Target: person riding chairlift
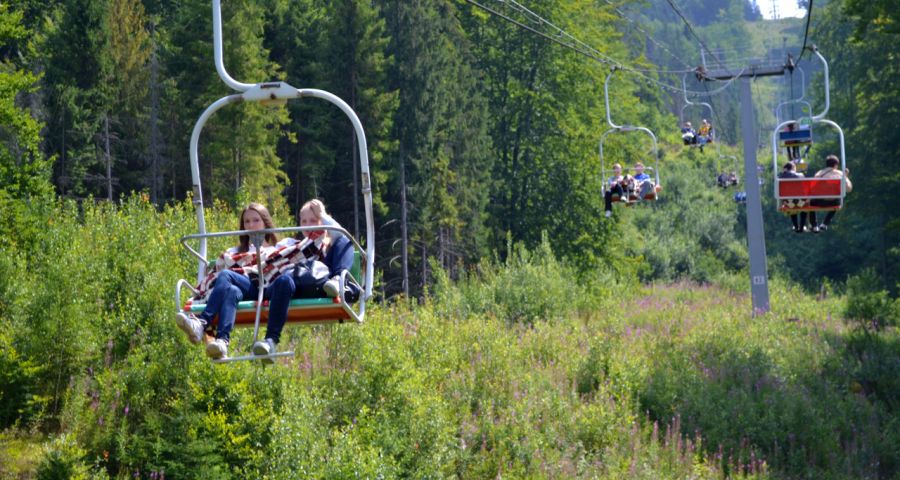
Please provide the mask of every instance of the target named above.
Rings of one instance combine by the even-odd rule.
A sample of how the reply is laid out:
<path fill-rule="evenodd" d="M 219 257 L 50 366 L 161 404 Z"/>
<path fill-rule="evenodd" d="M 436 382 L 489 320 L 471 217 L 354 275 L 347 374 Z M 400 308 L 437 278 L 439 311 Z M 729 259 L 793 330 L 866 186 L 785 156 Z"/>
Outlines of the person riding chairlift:
<path fill-rule="evenodd" d="M 690 145 L 697 144 L 697 135 L 692 126 L 691 122 L 687 120 L 681 130 L 684 145 Z"/>
<path fill-rule="evenodd" d="M 701 153 L 703 150 L 704 145 L 713 141 L 712 134 L 712 126 L 707 119 L 703 119 L 697 135 L 697 142 L 700 146 Z"/>

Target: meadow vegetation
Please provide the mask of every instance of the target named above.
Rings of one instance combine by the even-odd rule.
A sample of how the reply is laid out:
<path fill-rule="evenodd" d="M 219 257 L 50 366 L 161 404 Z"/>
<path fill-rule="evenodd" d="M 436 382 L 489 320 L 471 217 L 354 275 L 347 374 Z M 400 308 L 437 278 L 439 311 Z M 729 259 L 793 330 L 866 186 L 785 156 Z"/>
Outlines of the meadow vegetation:
<path fill-rule="evenodd" d="M 547 240 L 531 251 L 515 245 L 456 280 L 441 272 L 421 304 L 397 300 L 377 304 L 364 325 L 289 328 L 286 343 L 299 354 L 271 369 L 251 364 L 213 365 L 174 327 L 172 285 L 195 266 L 176 241 L 195 227 L 189 202 L 158 210 L 143 197 L 133 196 L 114 203 L 36 201 L 22 207 L 20 227 L 2 232 L 13 247 L 0 254 L 0 423 L 0 475 L 5 477 L 68 478 L 462 478 L 890 478 L 900 471 L 900 437 L 897 419 L 900 361 L 896 302 L 862 278 L 848 282 L 846 294 L 811 295 L 781 280 L 772 284 L 773 313 L 751 319 L 744 278 L 722 273 L 712 282 L 681 281 L 643 284 L 637 276 L 581 271 L 556 258 Z M 210 228 L 231 229 L 235 212 L 222 206 L 209 210 Z M 235 338 L 234 350 L 248 349 L 251 331 L 243 330 Z"/>

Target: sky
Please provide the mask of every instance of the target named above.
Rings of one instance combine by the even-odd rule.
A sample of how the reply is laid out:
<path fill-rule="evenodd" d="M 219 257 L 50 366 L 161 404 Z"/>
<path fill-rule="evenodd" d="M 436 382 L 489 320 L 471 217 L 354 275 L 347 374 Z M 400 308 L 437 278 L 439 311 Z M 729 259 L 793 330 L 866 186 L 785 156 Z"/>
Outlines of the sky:
<path fill-rule="evenodd" d="M 761 11 L 764 18 L 769 19 L 773 18 L 772 12 L 773 8 L 773 2 L 777 9 L 779 18 L 792 17 L 805 17 L 806 13 L 806 9 L 802 9 L 797 6 L 797 0 L 757 0 L 757 3 Z"/>

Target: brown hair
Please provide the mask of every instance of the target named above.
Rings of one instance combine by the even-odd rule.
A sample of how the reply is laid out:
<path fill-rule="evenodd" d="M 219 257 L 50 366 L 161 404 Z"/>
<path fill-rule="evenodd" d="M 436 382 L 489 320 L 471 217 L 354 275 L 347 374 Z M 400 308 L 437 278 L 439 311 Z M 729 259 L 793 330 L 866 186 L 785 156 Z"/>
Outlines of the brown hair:
<path fill-rule="evenodd" d="M 244 230 L 244 216 L 247 211 L 252 210 L 259 214 L 266 229 L 276 228 L 269 212 L 266 207 L 261 204 L 253 202 L 247 205 L 241 212 L 239 220 L 239 230 Z M 241 252 L 245 252 L 249 251 L 250 243 L 249 235 L 242 235 L 238 238 L 240 239 L 239 250 Z M 265 241 L 274 246 L 278 241 L 278 236 L 274 233 L 267 233 L 265 236 Z"/>
<path fill-rule="evenodd" d="M 836 168 L 840 164 L 840 160 L 837 156 L 832 154 L 833 155 L 828 155 L 826 158 L 826 166 L 832 168 Z"/>
<path fill-rule="evenodd" d="M 793 171 L 795 167 L 794 163 L 792 162 L 788 162 L 784 164 L 783 169 L 786 171 Z"/>

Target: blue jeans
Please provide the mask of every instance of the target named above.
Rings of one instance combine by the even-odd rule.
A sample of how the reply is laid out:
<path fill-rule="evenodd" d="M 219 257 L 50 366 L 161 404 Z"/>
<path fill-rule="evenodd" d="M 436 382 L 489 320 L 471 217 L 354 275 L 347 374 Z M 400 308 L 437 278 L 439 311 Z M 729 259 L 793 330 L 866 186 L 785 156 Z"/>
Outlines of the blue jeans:
<path fill-rule="evenodd" d="M 270 300 L 267 328 L 265 338 L 271 338 L 275 344 L 279 343 L 281 333 L 285 324 L 290 302 L 296 289 L 295 282 L 293 276 L 288 272 L 278 278 L 267 287 L 264 293 Z"/>
<path fill-rule="evenodd" d="M 230 340 L 230 334 L 234 327 L 238 302 L 245 300 L 255 301 L 259 295 L 258 285 L 247 277 L 229 270 L 225 270 L 218 275 L 204 311 L 199 315 L 208 325 L 217 314 L 219 318 L 216 335 L 216 339 Z M 269 307 L 269 317 L 265 338 L 271 338 L 275 343 L 279 342 L 281 332 L 286 320 L 289 304 L 295 289 L 294 282 L 290 275 L 283 275 L 277 279 L 264 290 L 264 299 L 271 299 Z"/>
<path fill-rule="evenodd" d="M 199 317 L 209 324 L 217 314 L 219 318 L 216 337 L 229 342 L 231 330 L 234 326 L 238 302 L 245 300 L 255 300 L 258 295 L 258 287 L 245 276 L 229 270 L 219 272 L 205 308 Z"/>

